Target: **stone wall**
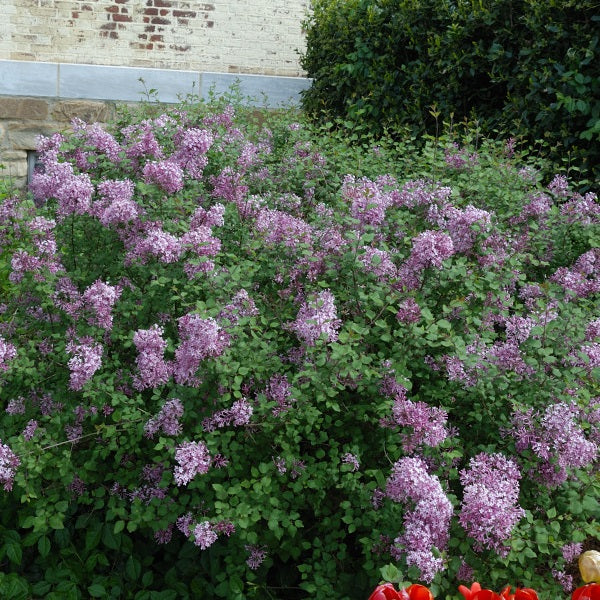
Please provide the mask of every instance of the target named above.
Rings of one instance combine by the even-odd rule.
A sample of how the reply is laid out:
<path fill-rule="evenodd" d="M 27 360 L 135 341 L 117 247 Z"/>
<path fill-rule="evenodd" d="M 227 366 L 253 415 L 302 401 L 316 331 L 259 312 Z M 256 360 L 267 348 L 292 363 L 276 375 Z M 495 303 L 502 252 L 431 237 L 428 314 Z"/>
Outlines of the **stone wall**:
<path fill-rule="evenodd" d="M 307 13 L 309 0 L 209 0 L 205 2 L 194 0 L 2 0 L 0 27 L 0 59 L 30 61 L 143 67 L 188 70 L 292 76 L 302 76 L 298 51 L 304 48 L 302 23 Z"/>
<path fill-rule="evenodd" d="M 79 118 L 87 122 L 96 122 L 105 123 L 111 120 L 115 111 L 115 103 L 106 101 L 69 100 L 17 97 L 0 97 L 0 162 L 4 167 L 0 172 L 0 177 L 7 178 L 18 187 L 25 186 L 27 174 L 27 159 L 28 151 L 36 150 L 36 140 L 39 135 L 50 135 L 56 131 L 67 131 L 73 118 Z"/>
<path fill-rule="evenodd" d="M 8 177 L 20 188 L 26 183 L 28 152 L 36 150 L 36 137 L 68 129 L 73 118 L 79 118 L 86 122 L 106 123 L 112 120 L 118 103 L 134 103 L 144 99 L 144 90 L 155 89 L 156 93 L 148 99 L 168 104 L 178 102 L 180 98 L 192 94 L 206 100 L 213 92 L 217 95 L 228 92 L 234 83 L 249 105 L 272 108 L 298 103 L 301 91 L 310 85 L 310 81 L 304 78 L 274 76 L 214 73 L 152 69 L 0 60 L 0 164 L 5 166 L 0 172 L 0 177 Z"/>

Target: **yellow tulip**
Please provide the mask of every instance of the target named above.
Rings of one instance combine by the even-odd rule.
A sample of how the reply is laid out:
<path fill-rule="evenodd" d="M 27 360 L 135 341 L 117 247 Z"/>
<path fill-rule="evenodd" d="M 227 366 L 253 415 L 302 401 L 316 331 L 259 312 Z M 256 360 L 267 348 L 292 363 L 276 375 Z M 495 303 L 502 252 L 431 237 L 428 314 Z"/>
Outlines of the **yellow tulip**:
<path fill-rule="evenodd" d="M 579 568 L 582 578 L 585 583 L 595 582 L 600 584 L 600 552 L 595 550 L 590 550 L 581 554 L 579 558 Z"/>

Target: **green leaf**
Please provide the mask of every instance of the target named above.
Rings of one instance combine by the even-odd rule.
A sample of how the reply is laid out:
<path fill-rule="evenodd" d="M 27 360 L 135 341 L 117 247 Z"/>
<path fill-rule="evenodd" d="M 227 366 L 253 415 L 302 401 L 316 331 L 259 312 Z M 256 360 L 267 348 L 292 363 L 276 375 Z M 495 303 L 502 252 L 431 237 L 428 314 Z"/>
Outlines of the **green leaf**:
<path fill-rule="evenodd" d="M 49 553 L 51 548 L 51 542 L 47 536 L 42 536 L 38 541 L 37 547 L 39 552 L 42 557 L 46 557 Z"/>
<path fill-rule="evenodd" d="M 5 545 L 6 551 L 6 555 L 10 561 L 16 564 L 21 564 L 22 558 L 22 549 L 19 543 L 11 541 Z"/>
<path fill-rule="evenodd" d="M 95 598 L 103 598 L 107 597 L 106 589 L 103 585 L 96 583 L 91 585 L 87 588 L 90 595 Z"/>
<path fill-rule="evenodd" d="M 130 555 L 126 563 L 125 572 L 127 577 L 132 581 L 136 581 L 140 578 L 142 568 L 140 562 L 132 555 Z"/>

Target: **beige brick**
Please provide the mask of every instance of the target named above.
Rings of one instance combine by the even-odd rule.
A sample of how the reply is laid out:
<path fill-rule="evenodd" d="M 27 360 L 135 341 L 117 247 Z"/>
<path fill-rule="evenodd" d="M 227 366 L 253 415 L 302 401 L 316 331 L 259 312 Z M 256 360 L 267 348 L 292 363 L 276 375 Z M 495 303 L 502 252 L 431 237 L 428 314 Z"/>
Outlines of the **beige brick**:
<path fill-rule="evenodd" d="M 48 103 L 46 100 L 27 98 L 0 97 L 0 119 L 25 120 L 45 120 L 48 116 Z"/>
<path fill-rule="evenodd" d="M 67 101 L 60 101 L 56 103 L 52 110 L 51 115 L 55 121 L 70 123 L 72 119 L 77 118 L 89 123 L 94 122 L 108 122 L 114 114 L 114 107 L 108 103 L 79 100 L 69 100 Z"/>
<path fill-rule="evenodd" d="M 8 123 L 7 128 L 7 141 L 12 148 L 16 150 L 34 150 L 37 146 L 37 140 L 38 136 L 43 135 L 48 136 L 55 132 L 59 128 L 47 123 L 41 122 L 38 123 L 26 122 L 24 123 Z"/>

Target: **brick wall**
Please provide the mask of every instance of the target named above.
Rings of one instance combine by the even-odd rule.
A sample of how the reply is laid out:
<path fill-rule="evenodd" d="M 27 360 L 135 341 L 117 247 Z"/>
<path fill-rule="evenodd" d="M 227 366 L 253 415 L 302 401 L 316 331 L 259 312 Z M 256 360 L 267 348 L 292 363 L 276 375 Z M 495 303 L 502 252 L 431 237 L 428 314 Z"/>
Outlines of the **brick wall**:
<path fill-rule="evenodd" d="M 309 5 L 308 0 L 210 0 L 206 2 L 194 0 L 2 0 L 0 27 L 0 59 L 83 64 L 109 65 L 290 76 L 302 76 L 297 50 L 304 48 L 302 23 Z"/>

